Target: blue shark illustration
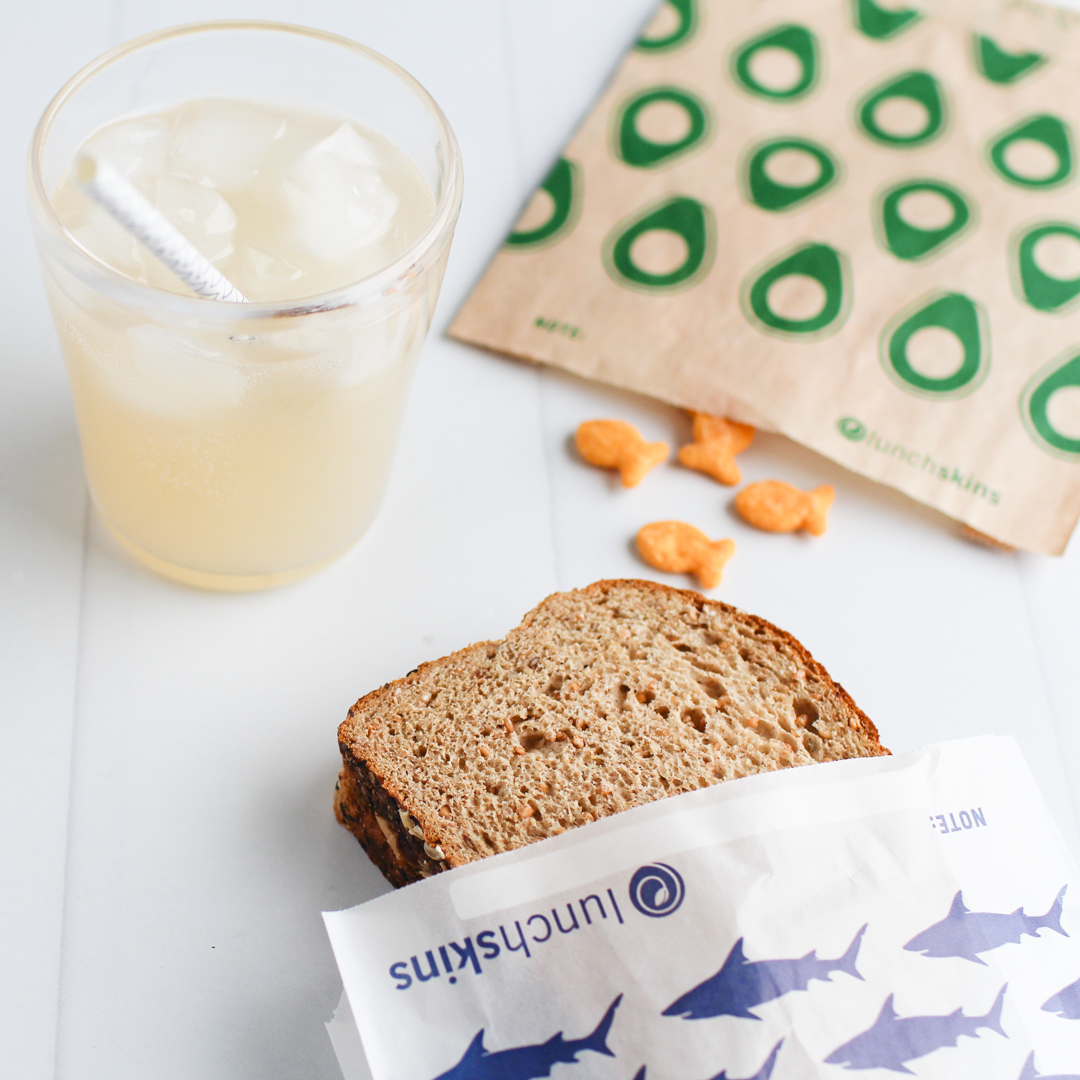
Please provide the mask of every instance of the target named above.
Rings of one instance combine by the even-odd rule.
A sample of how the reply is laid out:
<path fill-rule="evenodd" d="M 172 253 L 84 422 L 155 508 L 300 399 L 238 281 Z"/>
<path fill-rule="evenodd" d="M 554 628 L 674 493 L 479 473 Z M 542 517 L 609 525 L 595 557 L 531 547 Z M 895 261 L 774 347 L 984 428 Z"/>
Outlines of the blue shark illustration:
<path fill-rule="evenodd" d="M 811 980 L 831 981 L 831 973 L 841 971 L 863 980 L 855 965 L 862 937 L 867 928 L 866 923 L 856 934 L 845 953 L 835 960 L 819 959 L 815 950 L 798 959 L 781 959 L 750 962 L 744 955 L 742 937 L 735 943 L 719 971 L 681 996 L 663 1011 L 663 1015 L 693 1020 L 725 1015 L 760 1020 L 751 1008 L 778 998 L 790 992 L 806 990 Z"/>
<path fill-rule="evenodd" d="M 872 1027 L 842 1045 L 825 1059 L 826 1063 L 837 1064 L 855 1070 L 882 1068 L 897 1072 L 912 1074 L 905 1064 L 942 1048 L 956 1046 L 961 1036 L 977 1038 L 979 1030 L 987 1029 L 1008 1037 L 1001 1026 L 1001 1014 L 1007 983 L 1001 988 L 993 1005 L 984 1016 L 966 1016 L 960 1007 L 948 1015 L 899 1017 L 893 1006 L 893 994 L 889 995 Z"/>
<path fill-rule="evenodd" d="M 745 1078 L 745 1080 L 769 1080 L 772 1074 L 778 1056 L 784 1040 L 782 1038 L 773 1048 L 762 1067 L 751 1077 Z M 709 1080 L 735 1080 L 735 1078 L 729 1078 L 726 1068 Z"/>
<path fill-rule="evenodd" d="M 1053 1013 L 1065 1019 L 1080 1019 L 1080 978 L 1052 996 L 1041 1006 L 1041 1010 Z"/>
<path fill-rule="evenodd" d="M 1067 886 L 1063 886 L 1048 912 L 1041 916 L 1026 916 L 1022 907 L 1009 914 L 971 912 L 964 904 L 961 891 L 956 893 L 947 917 L 918 934 L 903 946 L 905 950 L 917 952 L 929 957 L 959 957 L 985 965 L 985 961 L 976 954 L 990 951 L 1008 943 L 1020 943 L 1023 935 L 1037 937 L 1040 929 L 1046 927 L 1064 936 L 1069 936 L 1061 924 L 1063 899 Z"/>
<path fill-rule="evenodd" d="M 781 1039 L 773 1048 L 762 1067 L 751 1077 L 744 1078 L 746 1080 L 770 1080 L 780 1050 L 785 1040 Z M 726 1069 L 711 1078 L 711 1080 L 735 1080 L 735 1078 L 729 1078 Z M 642 1066 L 633 1080 L 646 1080 L 646 1067 Z"/>
<path fill-rule="evenodd" d="M 582 1039 L 564 1040 L 561 1030 L 544 1043 L 530 1044 L 494 1052 L 489 1051 L 483 1047 L 484 1028 L 479 1030 L 457 1064 L 439 1075 L 435 1080 L 532 1080 L 550 1076 L 553 1065 L 560 1063 L 577 1063 L 579 1053 L 589 1051 L 614 1057 L 606 1042 L 618 1006 L 622 999 L 622 993 L 615 998 L 594 1030 Z"/>
<path fill-rule="evenodd" d="M 1050 1075 L 1037 1072 L 1034 1063 L 1034 1052 L 1032 1052 L 1027 1059 L 1018 1080 L 1080 1080 L 1080 1075 L 1076 1074 L 1060 1074 Z"/>

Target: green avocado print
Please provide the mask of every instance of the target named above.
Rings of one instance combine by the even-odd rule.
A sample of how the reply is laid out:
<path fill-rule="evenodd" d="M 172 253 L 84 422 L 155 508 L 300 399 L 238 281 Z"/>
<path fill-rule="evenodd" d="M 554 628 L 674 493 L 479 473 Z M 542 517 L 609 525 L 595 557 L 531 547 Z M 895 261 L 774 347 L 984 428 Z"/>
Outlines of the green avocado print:
<path fill-rule="evenodd" d="M 616 227 L 604 243 L 604 264 L 610 276 L 618 284 L 645 292 L 658 293 L 676 291 L 689 287 L 705 275 L 711 267 L 715 248 L 715 228 L 711 210 L 699 201 L 688 196 L 676 196 L 646 209 L 642 214 Z M 646 234 L 655 231 L 672 233 L 685 243 L 685 257 L 678 267 L 663 273 L 652 272 L 636 263 L 633 249 L 636 241 Z"/>
<path fill-rule="evenodd" d="M 742 299 L 744 315 L 764 332 L 780 336 L 809 340 L 835 332 L 842 324 L 847 309 L 848 275 L 843 257 L 834 247 L 820 243 L 806 243 L 785 255 L 744 284 Z M 770 302 L 769 291 L 779 280 L 791 275 L 812 278 L 824 289 L 824 303 L 816 314 L 800 319 L 787 318 L 775 311 Z"/>
<path fill-rule="evenodd" d="M 943 182 L 934 180 L 910 180 L 888 189 L 880 200 L 876 224 L 885 247 L 898 258 L 909 261 L 918 261 L 941 252 L 945 244 L 958 236 L 973 221 L 973 211 L 966 198 L 955 188 Z M 921 228 L 904 219 L 901 213 L 901 204 L 907 196 L 926 192 L 945 200 L 951 206 L 952 220 L 937 228 Z"/>
<path fill-rule="evenodd" d="M 668 163 L 674 158 L 701 143 L 708 135 L 710 126 L 707 108 L 698 98 L 686 91 L 673 87 L 658 87 L 632 96 L 622 107 L 616 118 L 616 147 L 618 156 L 629 165 L 640 168 L 652 168 Z M 640 112 L 657 102 L 672 104 L 684 112 L 687 123 L 686 134 L 674 142 L 666 143 L 655 142 L 642 135 L 637 126 Z"/>
<path fill-rule="evenodd" d="M 576 165 L 565 158 L 560 158 L 539 187 L 550 195 L 553 203 L 552 214 L 545 223 L 531 230 L 512 232 L 506 240 L 507 245 L 517 248 L 534 247 L 554 242 L 572 229 L 580 209 L 581 193 L 580 173 Z"/>
<path fill-rule="evenodd" d="M 1020 187 L 1042 189 L 1059 186 L 1071 178 L 1073 171 L 1073 156 L 1069 131 L 1065 123 L 1058 118 L 1049 114 L 1039 114 L 1028 118 L 999 136 L 990 146 L 989 159 L 995 170 L 1007 181 Z M 1013 169 L 1006 160 L 1010 147 L 1021 142 L 1041 143 L 1056 156 L 1056 168 L 1046 176 L 1025 175 Z"/>
<path fill-rule="evenodd" d="M 675 48 L 689 40 L 695 32 L 698 20 L 697 0 L 666 0 L 665 7 L 674 13 L 677 19 L 676 27 L 663 36 L 652 38 L 643 36 L 637 40 L 635 48 L 639 51 L 649 53 L 659 53 Z"/>
<path fill-rule="evenodd" d="M 818 48 L 813 34 L 805 27 L 795 24 L 784 24 L 746 42 L 738 50 L 733 57 L 732 68 L 734 77 L 742 88 L 755 95 L 777 102 L 789 102 L 801 98 L 814 87 L 818 74 Z M 764 49 L 777 49 L 785 51 L 792 55 L 800 65 L 800 75 L 796 82 L 790 86 L 781 88 L 770 87 L 759 81 L 752 71 L 753 61 L 756 55 Z"/>
<path fill-rule="evenodd" d="M 896 148 L 914 148 L 925 144 L 940 134 L 945 126 L 946 117 L 943 92 L 937 80 L 928 72 L 916 70 L 908 72 L 894 78 L 865 97 L 858 107 L 858 122 L 864 133 L 879 143 Z M 881 104 L 892 99 L 907 99 L 922 107 L 925 112 L 925 123 L 920 131 L 909 133 L 890 132 L 879 126 L 875 112 Z"/>
<path fill-rule="evenodd" d="M 983 76 L 993 83 L 1006 85 L 1013 83 L 1041 66 L 1046 60 L 1046 56 L 1036 52 L 1012 53 L 1002 50 L 994 40 L 986 36 L 975 34 L 973 38 L 976 67 Z"/>
<path fill-rule="evenodd" d="M 1080 245 L 1080 228 L 1066 222 L 1048 222 L 1030 228 L 1021 234 L 1013 249 L 1013 281 L 1019 284 L 1019 291 L 1023 299 L 1036 310 L 1053 314 L 1061 313 L 1073 306 L 1072 302 L 1080 295 L 1080 277 L 1060 278 L 1047 273 L 1037 264 L 1035 256 L 1036 247 L 1043 238 L 1056 236 L 1067 237 Z"/>
<path fill-rule="evenodd" d="M 1021 395 L 1020 410 L 1025 427 L 1037 445 L 1054 456 L 1071 461 L 1080 461 L 1080 440 L 1059 431 L 1049 417 L 1049 404 L 1055 392 L 1061 389 L 1080 387 L 1080 351 L 1074 346 L 1038 372 L 1029 382 Z"/>
<path fill-rule="evenodd" d="M 887 40 L 913 25 L 923 17 L 922 12 L 911 8 L 894 9 L 881 7 L 872 0 L 853 0 L 855 26 L 866 36 L 875 40 Z"/>
<path fill-rule="evenodd" d="M 782 212 L 796 208 L 832 185 L 839 175 L 838 163 L 825 148 L 807 139 L 796 137 L 788 137 L 769 140 L 755 148 L 750 155 L 745 168 L 744 187 L 751 201 L 762 209 L 772 212 Z M 816 178 L 804 184 L 790 185 L 781 183 L 768 176 L 768 163 L 773 156 L 786 150 L 813 157 L 819 173 Z"/>
<path fill-rule="evenodd" d="M 964 294 L 947 291 L 919 301 L 914 311 L 905 311 L 886 328 L 882 341 L 882 361 L 886 371 L 896 384 L 905 390 L 918 396 L 940 400 L 965 396 L 978 387 L 988 373 L 989 363 L 985 317 L 979 306 Z M 928 327 L 939 328 L 952 334 L 960 342 L 963 358 L 956 371 L 941 377 L 932 377 L 915 370 L 908 357 L 908 344 L 916 332 Z"/>

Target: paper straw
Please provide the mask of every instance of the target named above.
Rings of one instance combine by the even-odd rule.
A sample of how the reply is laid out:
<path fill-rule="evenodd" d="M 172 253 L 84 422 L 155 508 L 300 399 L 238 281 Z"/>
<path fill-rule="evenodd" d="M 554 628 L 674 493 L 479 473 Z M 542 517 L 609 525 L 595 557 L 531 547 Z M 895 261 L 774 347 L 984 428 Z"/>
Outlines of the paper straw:
<path fill-rule="evenodd" d="M 77 177 L 84 190 L 132 234 L 170 270 L 196 293 L 204 298 L 242 303 L 248 299 L 123 176 L 109 164 L 85 153 L 77 161 Z"/>

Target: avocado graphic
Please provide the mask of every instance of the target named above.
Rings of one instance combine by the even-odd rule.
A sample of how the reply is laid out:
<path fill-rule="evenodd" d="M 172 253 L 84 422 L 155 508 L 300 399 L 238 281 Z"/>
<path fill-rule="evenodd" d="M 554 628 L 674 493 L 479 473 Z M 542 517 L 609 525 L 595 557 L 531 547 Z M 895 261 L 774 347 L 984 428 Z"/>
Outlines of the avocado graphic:
<path fill-rule="evenodd" d="M 1046 55 L 1035 52 L 1012 53 L 1001 49 L 993 39 L 985 35 L 973 34 L 973 45 L 976 69 L 989 81 L 999 84 L 1011 84 L 1031 73 L 1046 62 Z"/>
<path fill-rule="evenodd" d="M 616 226 L 605 241 L 603 253 L 605 267 L 616 284 L 650 293 L 677 291 L 689 287 L 705 275 L 711 267 L 715 248 L 715 225 L 711 209 L 697 200 L 687 196 L 674 196 L 647 208 L 637 216 Z M 680 238 L 685 244 L 685 258 L 679 266 L 665 273 L 653 273 L 635 262 L 633 248 L 639 238 L 652 231 L 670 232 Z"/>
<path fill-rule="evenodd" d="M 710 130 L 710 118 L 705 104 L 688 91 L 666 85 L 637 93 L 626 101 L 615 116 L 615 148 L 617 156 L 632 167 L 651 168 L 665 164 L 701 143 L 707 138 Z M 671 104 L 684 111 L 687 122 L 686 134 L 674 142 L 654 142 L 641 134 L 637 126 L 639 114 L 649 106 L 659 102 Z"/>
<path fill-rule="evenodd" d="M 923 17 L 922 11 L 912 8 L 886 8 L 880 6 L 872 0 L 852 0 L 855 26 L 866 36 L 875 40 L 887 40 L 911 27 Z"/>
<path fill-rule="evenodd" d="M 545 223 L 531 230 L 511 232 L 505 243 L 512 248 L 531 248 L 552 243 L 559 239 L 573 228 L 580 208 L 581 198 L 581 179 L 579 167 L 568 159 L 560 157 L 539 187 L 550 195 L 553 203 L 552 214 Z"/>
<path fill-rule="evenodd" d="M 1021 231 L 1012 245 L 1013 281 L 1021 298 L 1036 310 L 1053 314 L 1063 313 L 1077 306 L 1073 303 L 1080 294 L 1080 277 L 1060 278 L 1047 273 L 1036 261 L 1036 249 L 1039 242 L 1048 237 L 1066 237 L 1080 245 L 1080 227 L 1066 222 L 1044 222 Z"/>
<path fill-rule="evenodd" d="M 942 132 L 946 123 L 946 111 L 943 91 L 937 79 L 927 71 L 913 70 L 894 77 L 865 97 L 857 108 L 857 120 L 864 133 L 881 144 L 896 148 L 913 148 L 926 144 Z M 876 110 L 884 102 L 897 98 L 906 98 L 923 107 L 926 115 L 923 129 L 912 133 L 896 133 L 887 131 L 878 124 Z"/>
<path fill-rule="evenodd" d="M 803 97 L 811 90 L 817 81 L 819 64 L 818 47 L 815 37 L 807 28 L 796 24 L 785 24 L 774 28 L 748 41 L 738 48 L 732 59 L 732 72 L 737 84 L 750 93 L 777 102 L 791 102 Z M 782 88 L 770 87 L 759 81 L 752 71 L 753 59 L 763 49 L 781 49 L 791 54 L 799 62 L 801 73 L 794 85 Z"/>
<path fill-rule="evenodd" d="M 743 172 L 743 188 L 750 201 L 762 209 L 772 212 L 781 212 L 797 208 L 833 185 L 840 175 L 840 167 L 830 152 L 817 143 L 805 138 L 792 136 L 771 139 L 754 147 L 746 157 Z M 768 171 L 769 161 L 775 154 L 790 151 L 813 158 L 818 171 L 817 178 L 802 184 L 785 184 L 771 178 Z"/>
<path fill-rule="evenodd" d="M 955 239 L 974 221 L 973 204 L 953 186 L 942 181 L 927 179 L 914 179 L 895 185 L 885 191 L 878 202 L 875 224 L 880 238 L 887 249 L 898 258 L 909 261 L 918 261 L 941 253 L 948 242 Z M 949 222 L 937 228 L 922 228 L 906 220 L 902 215 L 902 203 L 906 197 L 925 193 L 943 199 L 950 205 L 952 216 Z"/>
<path fill-rule="evenodd" d="M 991 144 L 989 150 L 990 163 L 1003 179 L 1017 186 L 1036 189 L 1044 189 L 1059 186 L 1072 178 L 1074 166 L 1070 132 L 1064 121 L 1050 114 L 1036 114 L 1023 120 L 996 138 Z M 1010 147 L 1022 141 L 1040 143 L 1051 151 L 1057 159 L 1057 166 L 1053 172 L 1045 176 L 1025 175 L 1015 170 L 1008 162 L 1007 157 Z"/>
<path fill-rule="evenodd" d="M 882 337 L 881 358 L 886 372 L 898 386 L 910 393 L 935 400 L 943 400 L 966 396 L 978 387 L 985 378 L 989 369 L 988 331 L 985 313 L 979 304 L 960 292 L 935 292 L 904 311 L 886 327 Z M 917 372 L 908 356 L 909 342 L 915 333 L 929 327 L 939 328 L 949 332 L 959 341 L 962 351 L 962 360 L 956 370 L 944 376 L 934 377 Z"/>
<path fill-rule="evenodd" d="M 1068 435 L 1056 429 L 1049 415 L 1049 405 L 1054 393 L 1065 388 L 1080 387 L 1080 348 L 1072 346 L 1036 373 L 1023 390 L 1020 401 L 1021 417 L 1029 434 L 1042 449 L 1054 456 L 1071 461 L 1080 461 L 1080 439 Z"/>
<path fill-rule="evenodd" d="M 783 254 L 761 270 L 752 273 L 744 283 L 741 299 L 744 315 L 761 330 L 777 336 L 808 340 L 834 333 L 842 324 L 847 312 L 850 275 L 843 255 L 836 249 L 824 243 L 806 242 Z M 770 302 L 770 290 L 779 280 L 790 276 L 808 277 L 816 281 L 824 290 L 824 303 L 816 313 L 801 319 L 788 318 L 774 310 Z"/>
<path fill-rule="evenodd" d="M 665 52 L 686 43 L 695 33 L 699 21 L 698 0 L 666 0 L 664 7 L 675 14 L 677 21 L 675 28 L 660 37 L 640 37 L 637 41 L 635 47 L 638 51 L 649 53 Z"/>

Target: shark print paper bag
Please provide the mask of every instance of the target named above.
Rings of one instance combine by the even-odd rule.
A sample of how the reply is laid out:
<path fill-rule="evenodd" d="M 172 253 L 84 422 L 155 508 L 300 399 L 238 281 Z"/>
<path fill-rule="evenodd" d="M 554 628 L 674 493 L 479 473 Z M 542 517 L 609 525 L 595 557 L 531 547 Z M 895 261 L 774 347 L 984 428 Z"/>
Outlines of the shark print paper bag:
<path fill-rule="evenodd" d="M 324 917 L 375 1080 L 837 1080 L 853 1072 L 873 1080 L 901 1074 L 932 1080 L 1080 1080 L 1080 876 L 1012 739 L 986 737 L 949 743 L 903 756 L 836 763 L 751 777 L 643 806 L 533 845 L 443 873 L 355 908 Z"/>
<path fill-rule="evenodd" d="M 678 405 L 763 424 L 1013 546 L 1061 554 L 1080 511 L 1080 16 L 1018 0 L 667 0 L 551 171 L 450 331 L 458 339 L 652 395 Z"/>

